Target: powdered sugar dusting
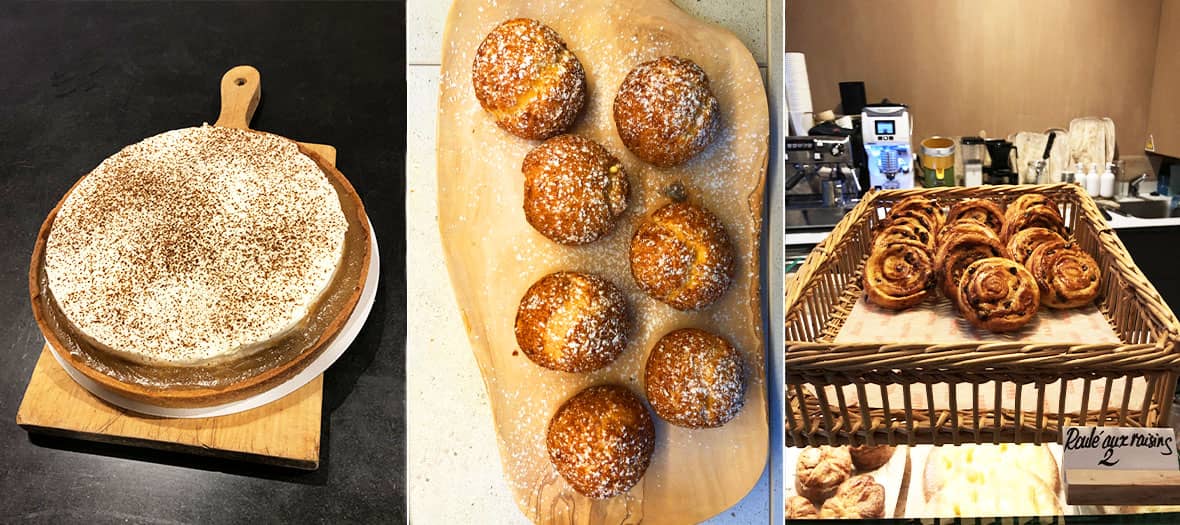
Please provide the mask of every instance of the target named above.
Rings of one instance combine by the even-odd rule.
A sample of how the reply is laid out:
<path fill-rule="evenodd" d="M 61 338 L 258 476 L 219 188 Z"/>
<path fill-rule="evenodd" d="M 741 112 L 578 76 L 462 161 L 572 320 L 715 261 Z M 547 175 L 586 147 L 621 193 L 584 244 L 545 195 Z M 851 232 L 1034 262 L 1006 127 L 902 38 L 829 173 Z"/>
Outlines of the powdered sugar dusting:
<path fill-rule="evenodd" d="M 519 18 L 504 22 L 492 30 L 480 45 L 472 65 L 475 95 L 486 110 L 493 115 L 499 125 L 513 134 L 530 139 L 542 139 L 550 137 L 569 127 L 584 104 L 585 94 L 585 75 L 582 65 L 556 32 L 535 20 Z"/>
<path fill-rule="evenodd" d="M 506 479 L 523 508 L 540 508 L 536 498 L 575 497 L 572 487 L 554 488 L 539 496 L 540 486 L 558 477 L 548 457 L 544 440 L 546 424 L 564 400 L 587 387 L 607 383 L 625 385 L 634 392 L 643 392 L 643 363 L 656 340 L 677 328 L 694 327 L 724 336 L 739 352 L 749 381 L 744 408 L 732 421 L 718 429 L 694 430 L 672 426 L 655 417 L 657 441 L 651 465 L 641 482 L 643 498 L 692 498 L 681 478 L 685 459 L 733 477 L 750 471 L 752 484 L 764 468 L 765 456 L 752 460 L 749 452 L 765 446 L 764 356 L 758 293 L 758 232 L 761 226 L 761 183 L 767 161 L 768 117 L 765 92 L 754 59 L 742 54 L 705 24 L 687 30 L 623 1 L 591 8 L 575 3 L 522 1 L 475 10 L 475 3 L 459 3 L 444 50 L 439 112 L 439 220 L 453 285 L 468 326 L 475 353 L 483 369 L 496 421 Z M 586 68 L 587 103 L 569 133 L 592 139 L 618 158 L 626 170 L 631 189 L 627 208 L 611 231 L 591 243 L 573 247 L 557 245 L 532 228 L 524 217 L 523 175 L 517 167 L 536 144 L 504 132 L 480 106 L 471 90 L 471 59 L 482 38 L 499 23 L 515 17 L 530 17 L 554 28 Z M 571 374 L 542 369 L 518 351 L 512 317 L 530 284 L 555 271 L 588 272 L 608 279 L 622 291 L 634 320 L 623 353 L 607 367 L 587 374 Z M 729 288 L 712 306 L 681 313 L 644 293 L 633 280 L 628 259 L 630 241 L 640 220 L 668 202 L 663 190 L 675 183 L 683 184 L 690 201 L 714 212 L 733 242 L 734 270 Z M 709 74 L 711 88 L 719 103 L 721 127 L 712 143 L 699 154 L 674 168 L 658 168 L 641 160 L 624 146 L 616 131 L 612 111 L 614 98 L 627 73 L 640 63 L 673 54 L 693 61 Z"/>
<path fill-rule="evenodd" d="M 253 350 L 299 325 L 331 281 L 340 261 L 348 225 L 335 190 L 315 162 L 300 152 L 294 142 L 273 135 L 206 126 L 169 131 L 130 146 L 104 161 L 72 190 L 55 218 L 45 249 L 45 268 L 50 290 L 62 311 L 76 329 L 104 347 L 135 361 L 176 365 L 201 364 Z"/>
<path fill-rule="evenodd" d="M 551 240 L 563 244 L 585 244 L 595 240 L 613 228 L 617 217 L 626 210 L 629 187 L 626 171 L 621 163 L 603 147 L 591 140 L 573 135 L 562 135 L 546 141 L 525 156 L 522 168 L 525 177 L 524 208 L 526 218 L 531 225 Z"/>
<path fill-rule="evenodd" d="M 663 336 L 653 349 L 646 364 L 645 373 L 646 394 L 656 413 L 669 422 L 683 427 L 702 428 L 718 427 L 733 419 L 740 411 L 744 403 L 745 377 L 740 354 L 722 337 L 695 329 L 680 329 Z"/>
<path fill-rule="evenodd" d="M 614 116 L 619 135 L 630 150 L 640 157 L 654 164 L 665 167 L 679 164 L 700 152 L 712 141 L 720 124 L 718 120 L 718 103 L 709 88 L 709 77 L 696 63 L 679 57 L 666 56 L 640 64 L 628 73 L 614 101 Z"/>

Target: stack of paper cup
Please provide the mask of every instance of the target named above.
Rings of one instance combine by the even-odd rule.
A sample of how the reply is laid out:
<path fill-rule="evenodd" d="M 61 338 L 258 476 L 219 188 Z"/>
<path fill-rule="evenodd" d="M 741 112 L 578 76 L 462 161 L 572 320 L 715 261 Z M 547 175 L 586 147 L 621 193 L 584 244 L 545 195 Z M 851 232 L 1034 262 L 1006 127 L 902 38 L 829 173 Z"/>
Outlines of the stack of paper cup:
<path fill-rule="evenodd" d="M 805 58 L 802 53 L 785 53 L 785 76 L 787 104 L 791 129 L 794 135 L 806 135 L 810 128 L 814 125 L 812 100 L 807 71 Z"/>

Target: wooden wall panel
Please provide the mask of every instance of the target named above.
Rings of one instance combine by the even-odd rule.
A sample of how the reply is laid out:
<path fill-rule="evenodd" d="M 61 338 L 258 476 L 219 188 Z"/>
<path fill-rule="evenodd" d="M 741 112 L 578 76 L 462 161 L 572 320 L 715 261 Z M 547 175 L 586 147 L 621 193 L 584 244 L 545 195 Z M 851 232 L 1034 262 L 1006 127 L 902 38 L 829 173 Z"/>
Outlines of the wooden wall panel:
<path fill-rule="evenodd" d="M 1162 10 L 1155 66 L 1155 74 L 1152 90 L 1148 131 L 1153 137 L 1157 153 L 1174 157 L 1180 157 L 1180 0 L 1165 0 Z"/>
<path fill-rule="evenodd" d="M 970 135 L 986 129 L 990 136 L 1005 136 L 1012 132 L 1067 125 L 1070 119 L 1080 116 L 1109 116 L 1115 120 L 1121 156 L 1143 156 L 1162 0 L 883 0 L 788 0 L 786 8 L 786 48 L 806 53 L 815 111 L 839 105 L 839 81 L 864 80 L 870 102 L 884 97 L 911 105 L 915 124 L 915 141 L 931 135 Z"/>

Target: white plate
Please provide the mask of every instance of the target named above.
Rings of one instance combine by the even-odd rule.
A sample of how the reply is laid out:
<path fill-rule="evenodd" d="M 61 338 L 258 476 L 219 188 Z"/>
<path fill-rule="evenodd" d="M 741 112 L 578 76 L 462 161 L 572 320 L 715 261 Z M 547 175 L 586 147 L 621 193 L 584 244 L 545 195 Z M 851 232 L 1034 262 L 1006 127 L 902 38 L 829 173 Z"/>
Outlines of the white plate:
<path fill-rule="evenodd" d="M 318 357 L 292 378 L 266 391 L 245 399 L 211 407 L 191 408 L 163 407 L 129 399 L 95 382 L 71 366 L 58 355 L 58 349 L 48 345 L 54 357 L 72 379 L 94 395 L 113 405 L 143 414 L 171 418 L 202 418 L 229 415 L 256 408 L 280 399 L 302 387 L 323 373 L 347 350 L 362 328 L 374 303 L 378 281 L 380 263 L 377 242 L 370 223 L 370 245 L 372 254 L 363 289 L 354 311 L 336 336 Z"/>

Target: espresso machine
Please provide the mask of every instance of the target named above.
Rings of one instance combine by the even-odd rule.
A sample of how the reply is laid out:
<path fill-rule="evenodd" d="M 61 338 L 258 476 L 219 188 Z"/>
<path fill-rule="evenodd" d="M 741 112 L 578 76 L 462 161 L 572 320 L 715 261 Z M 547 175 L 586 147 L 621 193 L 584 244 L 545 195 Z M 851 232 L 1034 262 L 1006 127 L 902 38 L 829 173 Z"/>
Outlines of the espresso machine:
<path fill-rule="evenodd" d="M 786 138 L 786 208 L 785 221 L 787 230 L 835 226 L 845 213 L 859 202 L 862 190 L 854 165 L 852 137 L 847 136 L 800 136 Z"/>
<path fill-rule="evenodd" d="M 862 112 L 861 123 L 864 147 L 866 153 L 870 187 L 874 189 L 909 189 L 914 187 L 913 160 L 911 141 L 912 119 L 905 105 L 886 103 L 865 105 Z"/>

